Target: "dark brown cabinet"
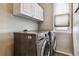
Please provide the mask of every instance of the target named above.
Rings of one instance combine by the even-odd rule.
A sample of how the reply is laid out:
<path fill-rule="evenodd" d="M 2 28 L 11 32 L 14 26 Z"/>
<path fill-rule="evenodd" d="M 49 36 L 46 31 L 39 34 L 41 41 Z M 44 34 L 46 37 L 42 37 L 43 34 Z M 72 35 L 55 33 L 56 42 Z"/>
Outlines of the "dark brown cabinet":
<path fill-rule="evenodd" d="M 37 54 L 36 41 L 36 36 L 37 38 L 36 34 L 28 33 L 14 33 L 14 55 L 17 56 L 36 56 Z"/>

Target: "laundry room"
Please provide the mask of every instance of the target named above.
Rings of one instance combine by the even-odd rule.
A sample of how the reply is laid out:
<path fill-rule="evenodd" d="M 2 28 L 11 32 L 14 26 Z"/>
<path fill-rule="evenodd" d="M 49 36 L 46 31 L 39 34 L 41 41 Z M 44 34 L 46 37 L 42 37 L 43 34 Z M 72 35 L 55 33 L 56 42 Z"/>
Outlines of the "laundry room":
<path fill-rule="evenodd" d="M 76 20 L 75 21 L 76 17 L 78 20 L 78 3 L 0 3 L 0 56 L 75 56 L 79 55 L 78 48 L 78 41 L 75 40 L 78 39 L 78 35 L 77 37 L 78 32 L 74 32 L 75 30 L 77 31 L 75 25 L 79 26 L 78 25 L 78 24 Z M 75 14 L 74 12 L 75 10 Z"/>

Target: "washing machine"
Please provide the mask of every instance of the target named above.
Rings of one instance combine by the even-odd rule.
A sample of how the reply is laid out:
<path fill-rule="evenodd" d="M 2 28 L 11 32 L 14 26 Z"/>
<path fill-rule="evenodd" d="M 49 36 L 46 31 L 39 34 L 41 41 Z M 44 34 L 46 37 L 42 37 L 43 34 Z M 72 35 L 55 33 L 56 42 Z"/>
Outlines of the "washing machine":
<path fill-rule="evenodd" d="M 48 39 L 48 32 L 42 32 L 42 33 L 38 33 L 38 38 L 37 38 L 37 56 L 44 56 L 46 53 L 44 53 L 45 47 L 47 44 L 48 41 L 47 39 Z M 49 53 L 47 52 L 47 53 Z"/>
<path fill-rule="evenodd" d="M 54 43 L 54 42 L 52 42 L 53 40 L 55 38 L 53 37 L 54 35 L 53 35 L 53 32 L 49 33 L 49 32 L 42 32 L 42 33 L 38 33 L 38 39 L 37 39 L 37 56 L 50 56 L 50 50 L 52 50 L 52 47 L 53 45 L 51 44 L 51 46 L 50 46 L 50 41 L 49 40 L 50 40 L 50 35 L 52 35 L 51 38 L 52 40 L 51 40 L 51 43 Z M 51 49 L 50 48 L 51 47 Z M 52 52 L 52 51 L 51 52 Z"/>

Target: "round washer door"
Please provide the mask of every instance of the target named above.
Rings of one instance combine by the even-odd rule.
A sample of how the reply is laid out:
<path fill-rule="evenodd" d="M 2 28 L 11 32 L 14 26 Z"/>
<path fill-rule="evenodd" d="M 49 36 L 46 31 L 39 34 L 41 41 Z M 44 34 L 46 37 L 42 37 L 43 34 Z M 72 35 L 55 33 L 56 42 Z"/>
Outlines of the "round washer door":
<path fill-rule="evenodd" d="M 41 52 L 41 56 L 49 56 L 50 52 L 49 51 L 49 45 L 47 41 L 45 40 L 42 46 Z"/>

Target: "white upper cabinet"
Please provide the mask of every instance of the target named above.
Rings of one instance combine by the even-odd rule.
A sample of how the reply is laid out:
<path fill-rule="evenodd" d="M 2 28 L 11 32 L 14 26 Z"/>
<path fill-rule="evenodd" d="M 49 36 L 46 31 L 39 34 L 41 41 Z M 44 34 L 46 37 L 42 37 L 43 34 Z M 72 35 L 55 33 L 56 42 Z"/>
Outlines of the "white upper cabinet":
<path fill-rule="evenodd" d="M 33 17 L 37 19 L 41 19 L 39 20 L 43 21 L 43 8 L 42 8 L 37 4 L 33 4 L 32 7 L 33 5 L 32 9 L 33 7 L 32 11 Z"/>
<path fill-rule="evenodd" d="M 30 3 L 25 3 L 21 4 L 21 13 L 24 13 L 25 15 L 32 16 L 32 4 Z"/>
<path fill-rule="evenodd" d="M 34 20 L 39 21 L 43 21 L 43 8 L 39 5 L 36 3 L 22 3 L 20 4 L 14 4 L 13 7 L 13 14 L 17 16 L 20 16 L 28 18 Z"/>

